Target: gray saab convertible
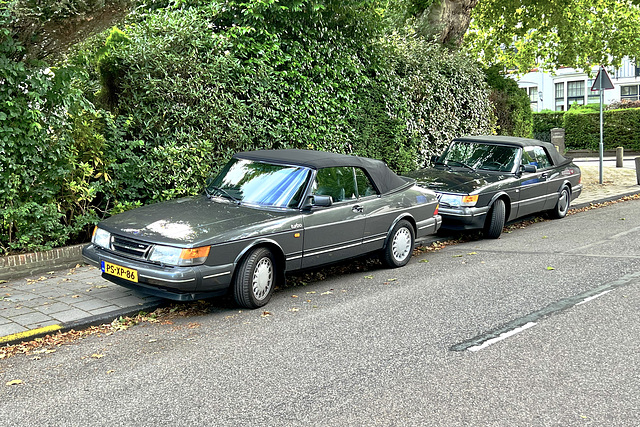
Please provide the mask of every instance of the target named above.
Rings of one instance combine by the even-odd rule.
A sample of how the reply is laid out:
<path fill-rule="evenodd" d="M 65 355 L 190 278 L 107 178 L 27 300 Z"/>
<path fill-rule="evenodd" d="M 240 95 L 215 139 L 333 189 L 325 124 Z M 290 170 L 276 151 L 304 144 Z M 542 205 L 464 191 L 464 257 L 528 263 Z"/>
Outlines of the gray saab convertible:
<path fill-rule="evenodd" d="M 553 218 L 563 218 L 567 213 L 571 202 L 580 195 L 582 189 L 580 169 L 569 159 L 562 156 L 552 144 L 532 139 L 501 136 L 472 136 L 455 138 L 441 156 L 432 158 L 434 166 L 409 173 L 423 187 L 436 191 L 440 198 L 440 213 L 443 218 L 442 228 L 456 230 L 483 229 L 486 238 L 499 238 L 506 222 L 539 212 L 546 212 Z"/>
<path fill-rule="evenodd" d="M 441 224 L 436 193 L 417 186 L 414 179 L 396 175 L 381 161 L 360 157 L 308 150 L 266 150 L 235 154 L 215 179 L 209 180 L 203 195 L 145 206 L 116 215 L 100 222 L 95 229 L 91 242 L 82 250 L 85 261 L 101 269 L 104 278 L 120 285 L 173 300 L 190 300 L 224 294 L 230 291 L 240 307 L 259 308 L 268 302 L 276 285 L 284 280 L 285 272 L 309 268 L 377 251 L 388 267 L 401 267 L 411 259 L 415 238 L 436 233 Z"/>

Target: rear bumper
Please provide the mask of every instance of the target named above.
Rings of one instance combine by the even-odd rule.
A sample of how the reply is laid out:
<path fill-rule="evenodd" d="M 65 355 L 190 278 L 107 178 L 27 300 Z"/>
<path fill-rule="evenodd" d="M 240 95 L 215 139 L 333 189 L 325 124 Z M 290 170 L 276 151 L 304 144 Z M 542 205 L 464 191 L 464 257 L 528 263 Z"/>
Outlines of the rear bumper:
<path fill-rule="evenodd" d="M 579 197 L 581 193 L 583 188 L 583 184 L 577 184 L 579 185 L 575 185 L 571 190 L 571 200 L 572 202 L 577 198 Z"/>
<path fill-rule="evenodd" d="M 171 267 L 152 264 L 114 254 L 92 244 L 88 244 L 82 251 L 83 259 L 89 264 L 101 269 L 103 278 L 119 285 L 163 298 L 180 301 L 187 301 L 225 294 L 230 284 L 233 269 L 233 265 L 225 266 L 210 266 L 204 265 L 189 267 Z M 108 262 L 120 266 L 136 270 L 138 277 L 138 283 L 105 273 L 102 267 L 104 262 Z"/>
<path fill-rule="evenodd" d="M 416 224 L 417 228 L 416 238 L 421 237 L 432 234 L 434 234 L 439 230 L 441 226 L 443 221 L 442 216 L 439 214 L 420 222 Z"/>

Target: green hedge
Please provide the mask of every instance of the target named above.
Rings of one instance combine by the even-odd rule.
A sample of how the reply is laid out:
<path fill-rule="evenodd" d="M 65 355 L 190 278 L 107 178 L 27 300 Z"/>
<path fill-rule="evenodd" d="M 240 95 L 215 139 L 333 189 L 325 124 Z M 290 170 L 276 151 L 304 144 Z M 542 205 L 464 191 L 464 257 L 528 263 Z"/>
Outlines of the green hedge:
<path fill-rule="evenodd" d="M 544 141 L 549 142 L 551 141 L 551 129 L 556 128 L 564 128 L 564 112 L 542 112 L 540 113 L 534 113 L 532 119 L 533 124 L 532 126 L 533 138 Z"/>
<path fill-rule="evenodd" d="M 600 131 L 600 113 L 587 109 L 572 109 L 567 112 L 539 113 L 534 114 L 534 133 L 538 139 L 551 140 L 543 138 L 553 127 L 565 128 L 565 143 L 567 149 L 585 149 L 595 151 L 599 151 Z M 630 151 L 640 151 L 640 108 L 628 108 L 615 110 L 604 110 L 603 115 L 603 143 L 605 149 L 614 149 L 621 146 Z"/>

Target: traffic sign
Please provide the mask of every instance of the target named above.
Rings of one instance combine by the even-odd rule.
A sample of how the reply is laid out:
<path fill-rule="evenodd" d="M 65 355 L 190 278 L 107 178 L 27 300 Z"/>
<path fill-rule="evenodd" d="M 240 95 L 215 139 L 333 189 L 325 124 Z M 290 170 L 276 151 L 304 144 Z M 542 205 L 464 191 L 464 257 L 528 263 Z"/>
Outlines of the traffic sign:
<path fill-rule="evenodd" d="M 606 70 L 602 67 L 601 67 L 591 88 L 591 91 L 604 90 L 614 89 L 613 84 Z"/>

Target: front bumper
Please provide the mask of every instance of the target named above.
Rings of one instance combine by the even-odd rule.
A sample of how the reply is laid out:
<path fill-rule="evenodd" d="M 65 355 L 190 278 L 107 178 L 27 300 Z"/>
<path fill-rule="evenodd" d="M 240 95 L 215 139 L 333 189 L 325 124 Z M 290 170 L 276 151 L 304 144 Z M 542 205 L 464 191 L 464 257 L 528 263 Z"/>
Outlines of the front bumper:
<path fill-rule="evenodd" d="M 234 265 L 216 266 L 210 266 L 204 265 L 185 267 L 162 266 L 122 256 L 103 249 L 92 244 L 88 244 L 82 251 L 83 259 L 89 264 L 102 270 L 103 261 L 120 266 L 136 270 L 138 274 L 138 282 L 134 282 L 102 272 L 102 278 L 122 286 L 156 296 L 177 301 L 186 301 L 210 297 L 225 294 L 230 284 Z"/>
<path fill-rule="evenodd" d="M 490 208 L 488 206 L 484 207 L 475 207 L 453 208 L 439 207 L 439 214 L 443 217 L 442 227 L 443 229 L 456 230 L 466 230 L 483 228 L 484 226 L 487 214 Z"/>

